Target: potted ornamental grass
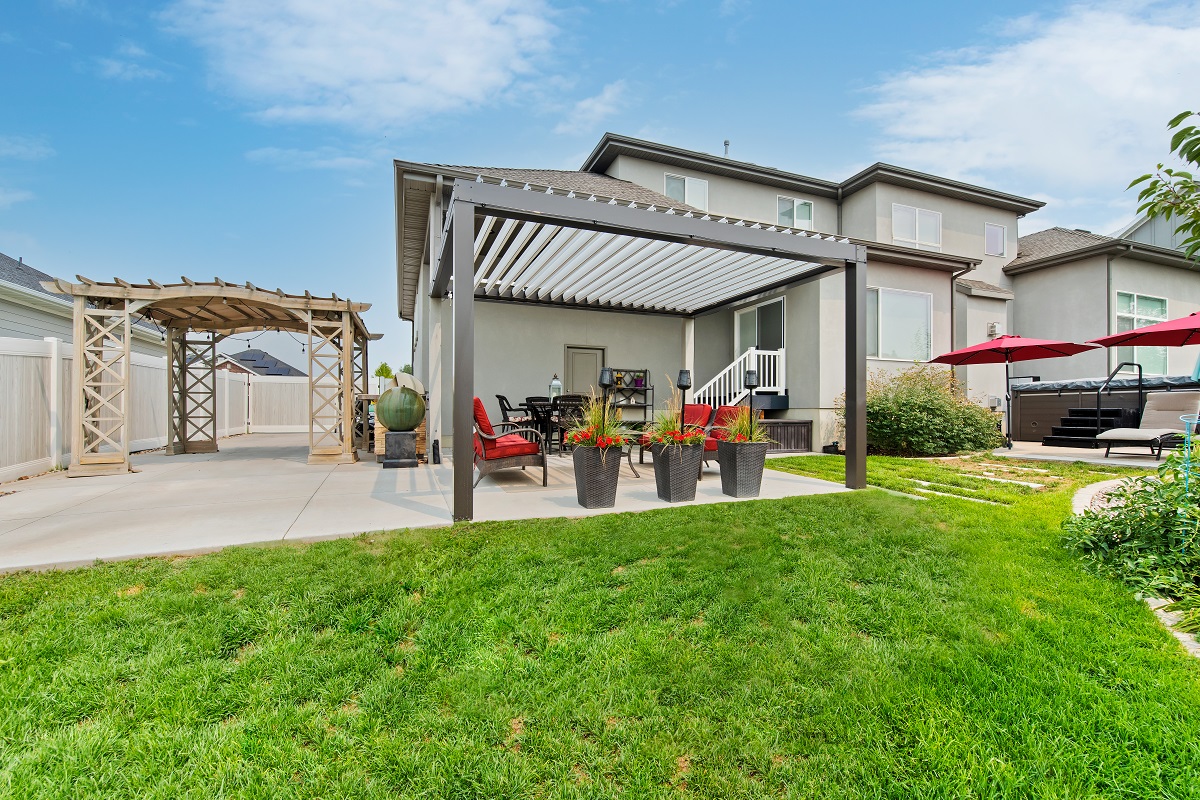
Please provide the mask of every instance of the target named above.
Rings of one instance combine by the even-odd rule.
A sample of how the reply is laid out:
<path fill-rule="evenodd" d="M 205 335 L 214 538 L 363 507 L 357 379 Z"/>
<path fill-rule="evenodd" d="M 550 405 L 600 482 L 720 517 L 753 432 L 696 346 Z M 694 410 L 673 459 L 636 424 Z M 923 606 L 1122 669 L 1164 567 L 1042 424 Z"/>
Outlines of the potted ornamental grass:
<path fill-rule="evenodd" d="M 723 494 L 737 498 L 758 497 L 761 487 L 766 455 L 773 441 L 766 434 L 761 424 L 756 424 L 755 416 L 748 407 L 742 406 L 719 428 L 717 448 Z"/>
<path fill-rule="evenodd" d="M 566 432 L 565 441 L 574 448 L 572 454 L 578 503 L 585 508 L 614 508 L 623 447 L 629 434 L 621 426 L 621 410 L 613 408 L 611 402 L 593 397 L 584 407 L 577 424 Z"/>
<path fill-rule="evenodd" d="M 674 390 L 666 410 L 657 417 L 652 427 L 648 430 L 649 448 L 652 453 L 658 497 L 667 502 L 681 502 L 694 500 L 698 481 L 706 431 L 703 427 L 683 425 L 682 407 L 678 390 Z"/>

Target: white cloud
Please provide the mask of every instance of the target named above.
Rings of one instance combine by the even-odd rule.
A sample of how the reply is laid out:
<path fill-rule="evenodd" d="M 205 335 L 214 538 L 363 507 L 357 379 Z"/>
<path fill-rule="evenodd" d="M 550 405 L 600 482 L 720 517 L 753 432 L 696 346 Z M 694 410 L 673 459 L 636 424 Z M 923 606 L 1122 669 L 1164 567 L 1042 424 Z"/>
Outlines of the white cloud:
<path fill-rule="evenodd" d="M 619 80 L 605 86 L 599 94 L 577 102 L 565 118 L 554 128 L 554 132 L 560 134 L 576 134 L 589 132 L 603 121 L 620 111 L 625 99 L 626 91 L 625 81 Z"/>
<path fill-rule="evenodd" d="M 10 159 L 30 161 L 39 160 L 53 156 L 56 152 L 43 139 L 19 136 L 0 136 L 0 159 Z"/>
<path fill-rule="evenodd" d="M 23 190 L 8 189 L 0 186 L 0 210 L 6 209 L 17 203 L 27 201 L 34 197 L 33 193 Z"/>
<path fill-rule="evenodd" d="M 358 169 L 370 166 L 373 162 L 366 158 L 350 155 L 331 147 L 325 147 L 309 150 L 269 147 L 248 151 L 245 155 L 250 162 L 270 165 L 282 170 L 289 171 L 305 169 L 348 170 Z"/>
<path fill-rule="evenodd" d="M 873 89 L 876 100 L 857 111 L 859 116 L 878 125 L 882 135 L 875 148 L 882 159 L 913 167 L 1026 192 L 1049 191 L 1070 196 L 1078 194 L 1105 203 L 1122 194 L 1129 181 L 1163 159 L 1168 149 L 1167 120 L 1183 109 L 1196 107 L 1196 78 L 1200 73 L 1200 6 L 1190 3 L 1141 2 L 1069 7 L 1057 18 L 1023 17 L 993 26 L 1005 40 L 994 46 L 939 54 L 927 65 L 885 79 Z"/>
<path fill-rule="evenodd" d="M 125 42 L 118 46 L 113 56 L 97 59 L 100 75 L 105 78 L 124 81 L 165 79 L 169 76 L 162 70 L 144 63 L 152 57 L 142 47 L 130 42 Z"/>
<path fill-rule="evenodd" d="M 206 53 L 215 83 L 253 106 L 262 121 L 342 124 L 377 128 L 408 123 L 436 114 L 491 102 L 519 77 L 532 71 L 532 60 L 546 50 L 554 29 L 544 0 L 446 0 L 437 3 L 412 0 L 361 0 L 351 5 L 320 0 L 174 0 L 161 17 L 170 30 L 195 42 Z"/>

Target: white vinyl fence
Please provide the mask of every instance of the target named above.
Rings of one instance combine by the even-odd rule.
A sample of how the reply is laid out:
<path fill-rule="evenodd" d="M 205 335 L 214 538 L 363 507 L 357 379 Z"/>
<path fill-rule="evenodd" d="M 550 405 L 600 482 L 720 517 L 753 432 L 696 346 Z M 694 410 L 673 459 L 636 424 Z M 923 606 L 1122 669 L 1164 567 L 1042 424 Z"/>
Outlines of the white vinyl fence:
<path fill-rule="evenodd" d="M 70 458 L 72 358 L 73 346 L 55 338 L 40 340 L 0 337 L 0 483 L 67 465 Z M 217 435 L 223 437 L 252 432 L 307 432 L 308 378 L 253 376 L 217 370 Z M 127 399 L 130 451 L 152 449 L 166 445 L 167 421 L 167 358 L 135 354 L 131 354 L 131 396 Z"/>

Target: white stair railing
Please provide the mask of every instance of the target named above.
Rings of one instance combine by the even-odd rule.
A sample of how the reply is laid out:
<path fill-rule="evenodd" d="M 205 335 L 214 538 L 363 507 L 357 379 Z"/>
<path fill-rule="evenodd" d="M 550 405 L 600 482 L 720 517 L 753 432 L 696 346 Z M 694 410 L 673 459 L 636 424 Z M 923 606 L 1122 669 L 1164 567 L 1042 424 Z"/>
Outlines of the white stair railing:
<path fill-rule="evenodd" d="M 714 406 L 739 404 L 747 398 L 749 393 L 744 386 L 745 371 L 752 369 L 758 369 L 759 385 L 755 392 L 784 393 L 786 385 L 786 363 L 784 350 L 762 350 L 750 348 L 707 383 L 694 392 L 694 402 Z"/>

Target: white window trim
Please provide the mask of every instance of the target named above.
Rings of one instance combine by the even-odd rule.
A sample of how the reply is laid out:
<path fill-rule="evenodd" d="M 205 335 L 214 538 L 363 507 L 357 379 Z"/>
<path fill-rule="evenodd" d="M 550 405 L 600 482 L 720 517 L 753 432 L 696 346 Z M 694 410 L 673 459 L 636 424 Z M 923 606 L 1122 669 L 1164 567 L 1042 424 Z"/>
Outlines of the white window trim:
<path fill-rule="evenodd" d="M 1137 314 L 1121 314 L 1117 309 L 1117 297 L 1121 294 L 1130 295 L 1133 299 L 1133 307 L 1136 313 L 1137 298 L 1144 297 L 1155 300 L 1162 300 L 1164 304 L 1164 318 L 1155 322 L 1167 321 L 1171 319 L 1169 298 L 1122 290 L 1115 290 L 1113 296 L 1113 317 L 1110 323 L 1110 331 L 1115 334 L 1118 320 L 1122 317 L 1132 317 L 1136 323 Z M 1112 347 L 1110 351 L 1110 371 L 1119 361 L 1119 347 Z M 1166 348 L 1167 362 L 1164 372 L 1160 373 L 1150 373 L 1143 370 L 1144 375 L 1148 376 L 1157 375 L 1170 375 L 1169 358 L 1171 348 Z M 1123 345 L 1131 347 L 1134 351 L 1134 361 L 1141 362 L 1138 358 L 1138 349 L 1147 346 Z M 1136 370 L 1129 368 L 1121 369 L 1121 374 L 1136 374 Z"/>
<path fill-rule="evenodd" d="M 782 307 L 783 339 L 786 350 L 787 335 L 786 296 L 781 295 L 777 297 L 735 309 L 734 330 L 734 352 L 740 355 L 743 351 L 740 340 L 741 333 L 740 324 L 740 316 L 744 313 L 752 310 L 756 311 L 760 307 L 776 303 L 780 303 Z"/>
<path fill-rule="evenodd" d="M 984 252 L 985 256 L 1000 257 L 1007 257 L 1007 226 L 995 223 L 984 222 Z M 995 227 L 1001 229 L 1002 233 L 1002 247 L 1000 253 L 989 253 L 987 250 L 987 231 L 988 227 Z"/>
<path fill-rule="evenodd" d="M 923 296 L 928 298 L 928 325 L 930 342 L 929 347 L 929 357 L 932 358 L 933 346 L 933 297 L 933 293 L 878 286 L 868 286 L 867 290 L 879 291 Z M 867 356 L 868 360 L 910 364 L 920 359 L 901 359 L 891 358 L 878 356 Z M 880 341 L 876 341 L 877 352 L 882 350 Z M 881 332 L 882 326 L 877 323 L 877 335 Z"/>
<path fill-rule="evenodd" d="M 668 179 L 673 178 L 684 181 L 685 188 L 684 193 L 685 197 L 683 202 L 688 205 L 692 205 L 687 198 L 687 186 L 688 182 L 696 182 L 705 184 L 705 202 L 703 206 L 695 206 L 708 213 L 709 197 L 709 182 L 707 179 L 699 178 L 673 173 L 666 172 L 664 175 L 663 194 L 669 197 L 666 184 Z"/>
<path fill-rule="evenodd" d="M 891 219 L 893 244 L 910 247 L 914 249 L 922 249 L 928 252 L 943 252 L 943 244 L 940 240 L 936 245 L 932 243 L 923 243 L 919 241 L 920 223 L 920 211 L 936 215 L 938 223 L 939 240 L 943 239 L 942 213 L 937 211 L 898 203 L 892 203 L 892 215 Z M 914 210 L 915 233 L 918 238 L 913 240 L 903 239 L 896 236 L 895 225 L 895 212 L 898 207 L 908 208 Z"/>
<path fill-rule="evenodd" d="M 810 212 L 810 227 L 806 228 L 793 223 L 792 228 L 801 230 L 812 231 L 816 231 L 815 218 L 815 205 L 812 201 L 790 196 L 777 195 L 776 212 L 775 225 L 781 225 L 778 219 L 778 202 L 781 200 L 790 200 L 793 204 L 793 222 L 795 223 L 795 209 L 797 205 L 804 204 L 809 206 Z"/>

